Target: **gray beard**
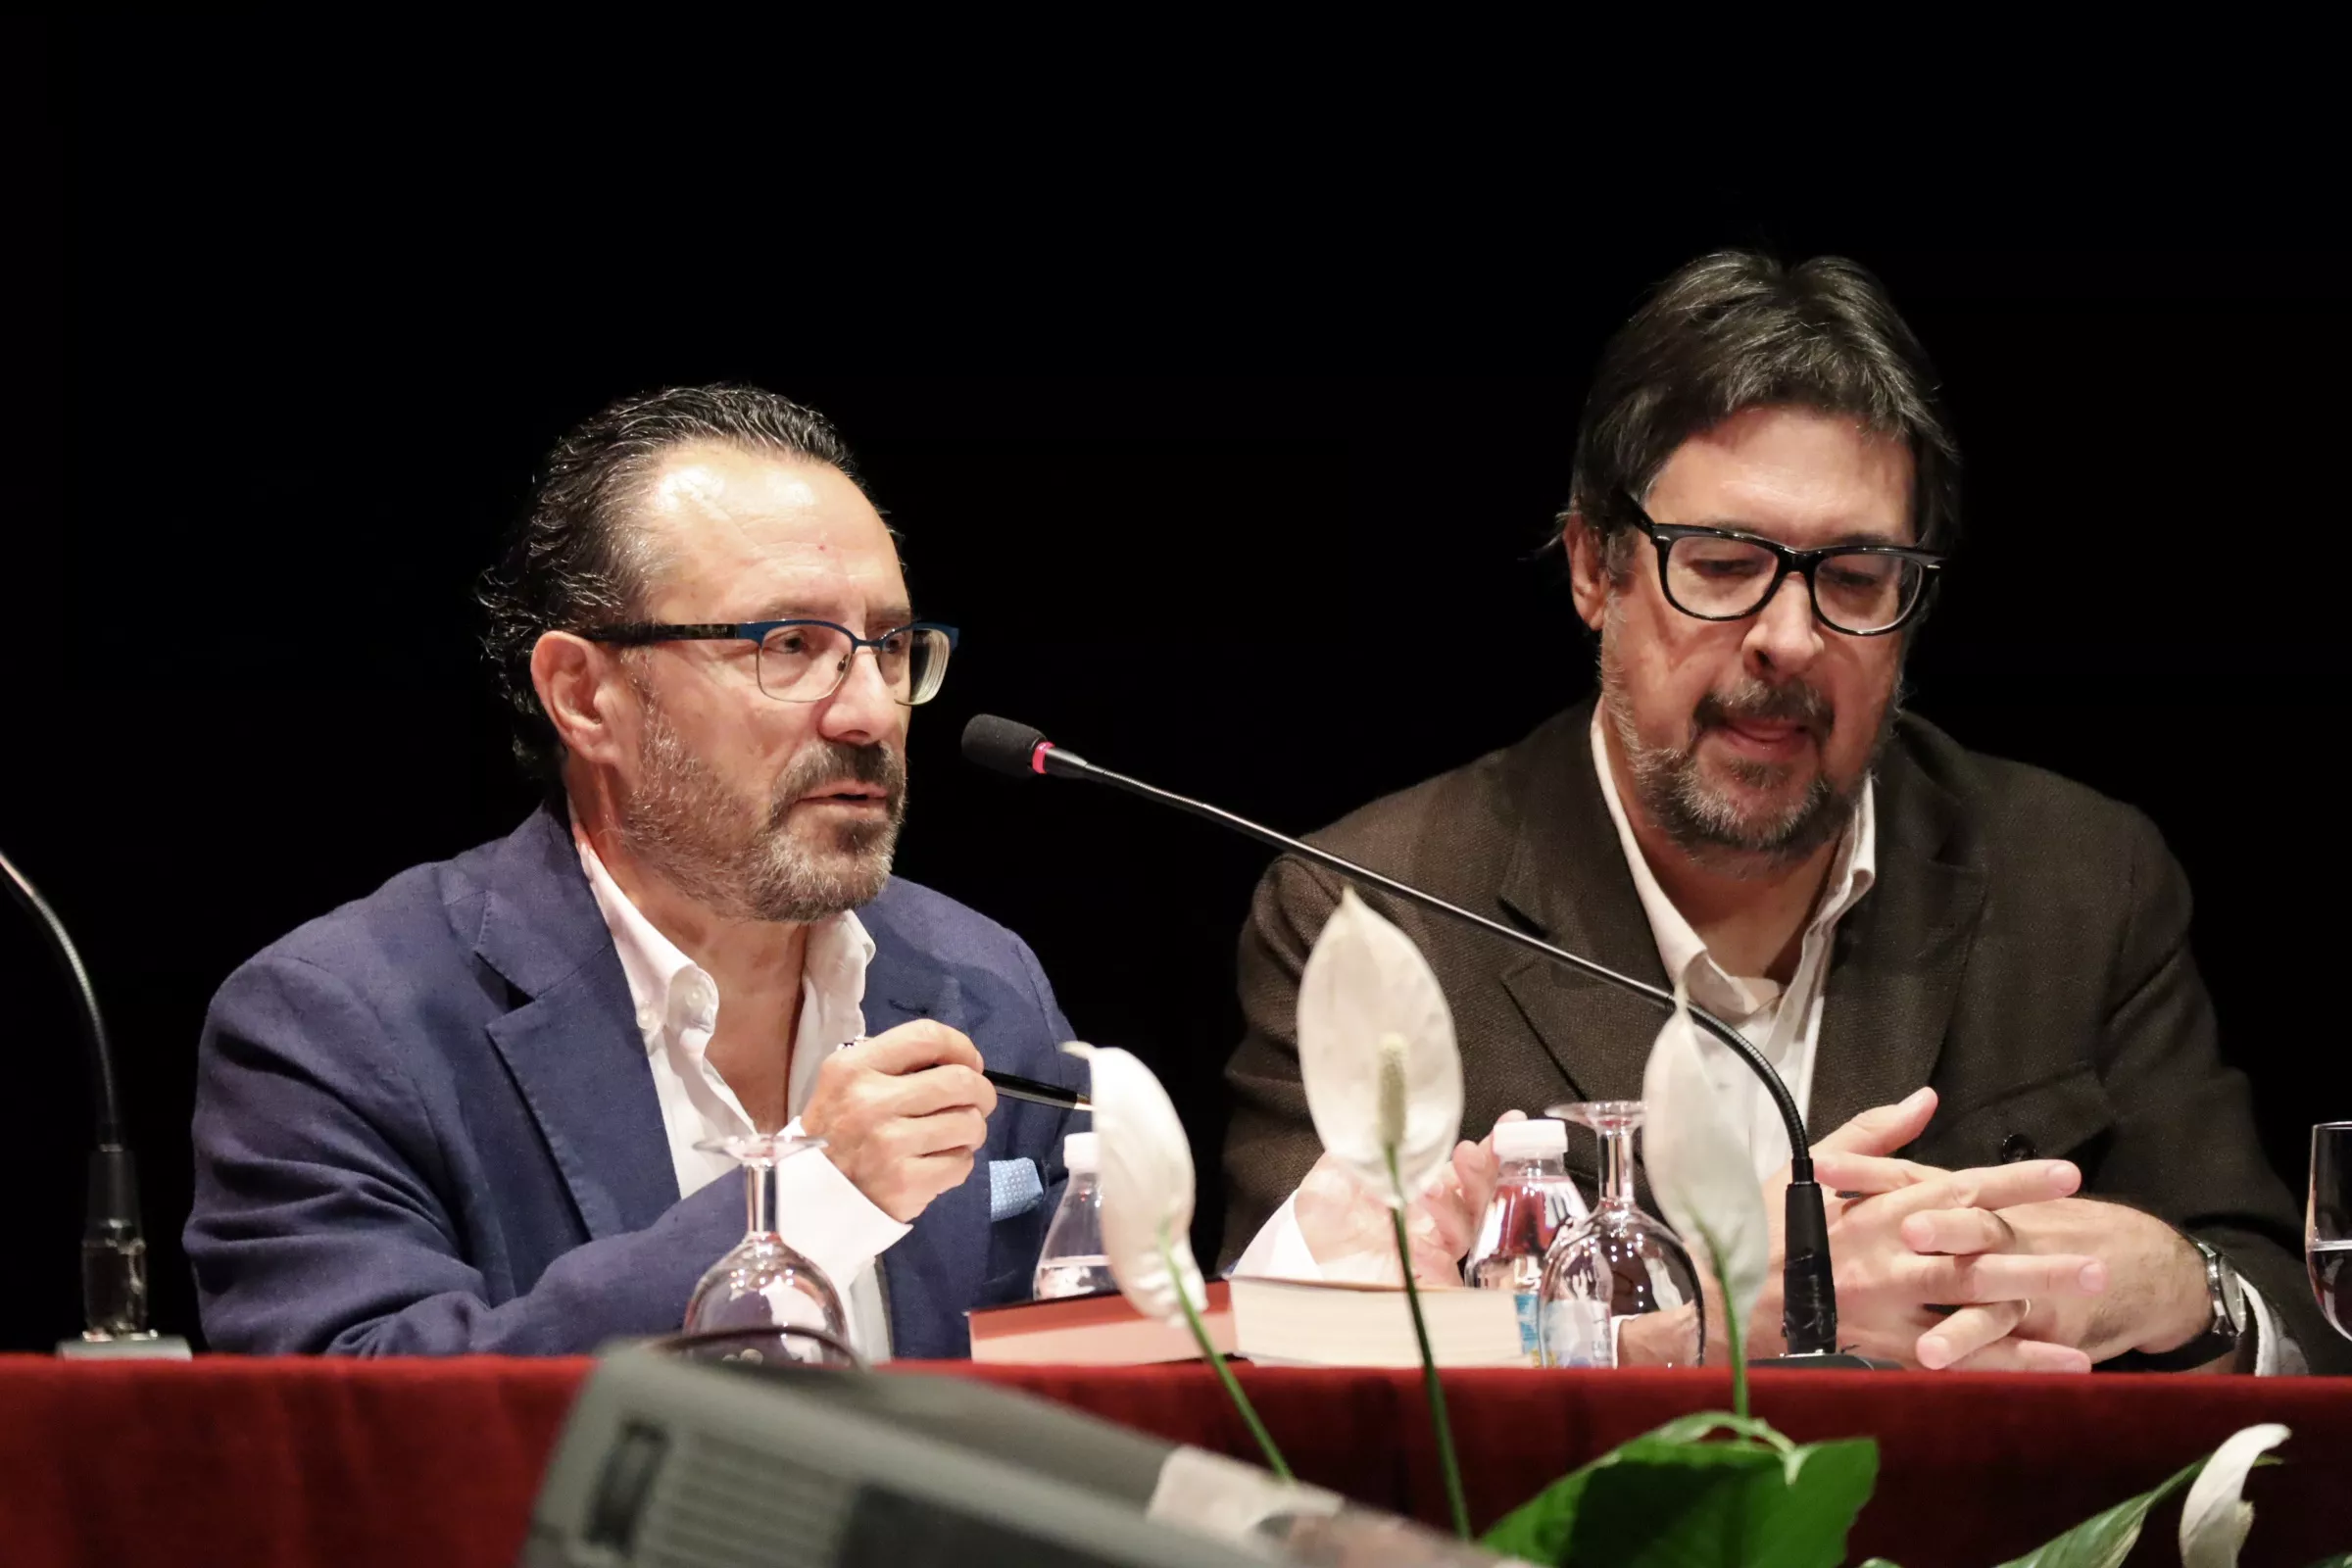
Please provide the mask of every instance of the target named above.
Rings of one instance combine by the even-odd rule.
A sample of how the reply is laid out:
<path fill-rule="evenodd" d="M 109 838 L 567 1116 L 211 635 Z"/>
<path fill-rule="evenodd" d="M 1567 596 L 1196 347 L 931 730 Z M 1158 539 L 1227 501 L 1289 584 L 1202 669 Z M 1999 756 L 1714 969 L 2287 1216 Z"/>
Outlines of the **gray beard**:
<path fill-rule="evenodd" d="M 1825 747 L 1836 717 L 1818 692 L 1803 686 L 1773 687 L 1748 679 L 1729 693 L 1711 695 L 1698 706 L 1687 748 L 1649 747 L 1641 741 L 1613 652 L 1613 638 L 1603 637 L 1600 679 L 1602 710 L 1626 760 L 1637 799 L 1645 817 L 1683 853 L 1715 873 L 1735 877 L 1765 876 L 1798 864 L 1841 835 L 1853 818 L 1863 786 L 1888 739 L 1900 690 L 1886 702 L 1869 761 L 1844 788 L 1835 785 L 1825 772 L 1817 773 L 1796 801 L 1769 814 L 1747 809 L 1705 778 L 1696 751 L 1704 731 L 1724 713 L 1811 721 L 1820 744 Z M 1780 764 L 1736 760 L 1728 765 L 1733 778 L 1748 788 L 1767 789 L 1785 780 L 1788 770 Z"/>
<path fill-rule="evenodd" d="M 808 924 L 863 905 L 878 896 L 889 877 L 906 801 L 904 762 L 887 748 L 814 741 L 787 765 L 764 804 L 735 796 L 684 743 L 650 699 L 640 753 L 641 783 L 619 812 L 620 835 L 636 858 L 697 903 L 723 918 Z M 787 815 L 796 801 L 826 784 L 848 781 L 877 784 L 888 792 L 885 820 L 822 828 L 823 843 L 793 834 Z"/>

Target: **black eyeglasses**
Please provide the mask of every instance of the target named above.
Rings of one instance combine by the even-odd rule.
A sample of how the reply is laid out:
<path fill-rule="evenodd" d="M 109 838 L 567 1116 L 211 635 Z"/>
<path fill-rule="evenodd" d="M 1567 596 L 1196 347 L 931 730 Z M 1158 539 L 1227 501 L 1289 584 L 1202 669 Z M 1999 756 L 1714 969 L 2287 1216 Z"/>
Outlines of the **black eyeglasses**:
<path fill-rule="evenodd" d="M 757 679 L 760 690 L 774 700 L 814 703 L 830 697 L 843 686 L 859 648 L 872 648 L 878 669 L 901 706 L 923 705 L 937 694 L 958 634 L 955 627 L 916 621 L 866 639 L 834 622 L 795 618 L 736 623 L 631 623 L 584 629 L 577 634 L 589 640 L 614 646 L 643 646 L 665 641 L 747 640 L 757 644 Z"/>
<path fill-rule="evenodd" d="M 1816 617 L 1832 629 L 1857 637 L 1894 632 L 1921 610 L 1946 558 L 1936 552 L 1897 546 L 1841 546 L 1798 551 L 1767 539 L 1736 530 L 1655 522 L 1630 494 L 1620 494 L 1636 527 L 1655 546 L 1661 585 L 1674 608 L 1696 618 L 1721 622 L 1744 618 L 1767 605 L 1792 570 L 1805 579 Z"/>

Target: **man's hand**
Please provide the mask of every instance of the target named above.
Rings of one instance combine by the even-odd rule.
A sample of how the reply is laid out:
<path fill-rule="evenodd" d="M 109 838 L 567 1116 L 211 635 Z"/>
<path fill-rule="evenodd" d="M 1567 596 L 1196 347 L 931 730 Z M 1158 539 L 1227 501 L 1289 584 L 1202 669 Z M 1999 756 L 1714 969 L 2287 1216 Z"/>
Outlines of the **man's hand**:
<path fill-rule="evenodd" d="M 933 1020 L 916 1020 L 831 1054 L 820 1066 L 815 1089 L 799 1118 L 806 1133 L 828 1140 L 823 1154 L 879 1208 L 901 1223 L 911 1223 L 936 1197 L 965 1181 L 986 1139 L 986 1120 L 997 1104 L 996 1089 L 982 1076 L 983 1058 L 966 1035 Z"/>
<path fill-rule="evenodd" d="M 1819 1160 L 1839 1152 L 1869 1156 L 1886 1156 L 1914 1141 L 1924 1131 L 1938 1102 L 1933 1089 L 1923 1088 L 1898 1103 L 1867 1109 L 1812 1144 L 1817 1179 L 1825 1191 L 1825 1212 L 1834 1227 L 1843 1205 L 1838 1184 L 1820 1176 Z M 1786 1193 L 1790 1173 L 1787 1165 L 1765 1183 L 1763 1194 L 1770 1237 L 1767 1275 L 1748 1328 L 1748 1353 L 1759 1356 L 1781 1354 L 1787 1349 L 1783 1334 Z M 1719 1300 L 1708 1299 L 1709 1343 L 1722 1344 Z M 1833 1261 L 1842 1265 L 1843 1253 L 1833 1248 Z M 1841 1332 L 1845 1328 L 1841 1301 Z"/>
<path fill-rule="evenodd" d="M 1395 1259 L 1394 1220 L 1382 1196 L 1367 1191 L 1348 1169 L 1326 1154 L 1319 1159 L 1294 1197 L 1293 1214 L 1308 1250 L 1333 1277 L 1400 1280 Z M 1451 1160 L 1406 1209 L 1406 1229 L 1416 1284 L 1435 1288 L 1462 1285 L 1460 1263 L 1472 1244 L 1500 1173 L 1491 1135 L 1481 1142 L 1459 1142 Z M 1509 1110 L 1496 1123 L 1526 1119 L 1521 1111 Z"/>
<path fill-rule="evenodd" d="M 2063 1160 L 2037 1160 L 1950 1172 L 1895 1159 L 1835 1152 L 1816 1155 L 1816 1174 L 1825 1187 L 1860 1196 L 1838 1202 L 1829 1230 L 1838 1295 L 1841 1338 L 1869 1353 L 1926 1369 L 2088 1371 L 2092 1359 L 2071 1342 L 2043 1337 L 2046 1327 L 2064 1318 L 2080 1319 L 2108 1285 L 2107 1263 L 2086 1252 L 2032 1250 L 2005 1212 L 2070 1197 L 2081 1183 L 2080 1169 Z"/>
<path fill-rule="evenodd" d="M 2042 1255 L 2095 1257 L 2103 1267 L 2109 1284 L 2103 1294 L 2038 1297 L 2013 1334 L 2016 1338 L 2073 1348 L 2091 1363 L 2133 1349 L 2160 1352 L 2183 1345 L 2210 1325 L 2212 1311 L 2202 1257 L 2173 1226 L 2133 1208 L 2093 1200 L 2069 1197 L 2004 1208 L 1997 1213 L 1915 1215 L 1904 1223 L 1904 1240 L 1922 1252 L 1939 1252 L 1988 1240 L 2004 1251 Z M 2230 1371 L 2237 1357 L 2225 1354 L 2207 1369 Z"/>
<path fill-rule="evenodd" d="M 1813 1144 L 1816 1177 L 1823 1189 L 1838 1299 L 1841 1344 L 1911 1367 L 2087 1371 L 2090 1361 L 2078 1346 L 2046 1332 L 2062 1314 L 2104 1290 L 2107 1275 L 2096 1257 L 2052 1247 L 2035 1256 L 2008 1226 L 2001 1211 L 2072 1195 L 2081 1173 L 2062 1161 L 2043 1161 L 1955 1173 L 1889 1157 L 1923 1133 L 1937 1104 L 1933 1090 L 1923 1089 L 1899 1103 L 1865 1111 Z M 1769 1273 L 1750 1327 L 1756 1354 L 1777 1353 L 1786 1347 L 1781 1337 L 1783 1238 L 1787 1169 L 1765 1191 L 1772 1240 Z"/>

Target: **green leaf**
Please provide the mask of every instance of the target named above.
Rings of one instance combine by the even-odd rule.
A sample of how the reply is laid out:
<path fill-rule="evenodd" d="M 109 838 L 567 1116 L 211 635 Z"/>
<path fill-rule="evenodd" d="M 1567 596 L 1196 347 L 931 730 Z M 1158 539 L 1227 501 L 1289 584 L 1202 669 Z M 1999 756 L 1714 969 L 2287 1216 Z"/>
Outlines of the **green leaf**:
<path fill-rule="evenodd" d="M 2182 1468 L 2154 1490 L 2132 1498 L 2088 1519 L 2004 1568 L 2118 1568 L 2136 1543 L 2148 1514 L 2156 1505 L 2183 1487 L 2201 1470 L 2206 1461 L 2202 1458 Z"/>
<path fill-rule="evenodd" d="M 2352 1550 L 2334 1554 L 2311 1564 L 2308 1568 L 2352 1568 Z"/>
<path fill-rule="evenodd" d="M 1695 1443 L 1718 1431 L 1729 1431 L 1740 1437 L 1761 1442 L 1784 1454 L 1792 1451 L 1796 1445 L 1762 1420 L 1721 1412 L 1699 1412 L 1674 1419 L 1634 1442 Z"/>
<path fill-rule="evenodd" d="M 1877 1445 L 1866 1439 L 1797 1446 L 1762 1423 L 1711 1412 L 1683 1418 L 1619 1447 L 1559 1481 L 1495 1526 L 1484 1540 L 1488 1548 L 1536 1562 L 1577 1561 L 1650 1568 L 1832 1568 L 1843 1559 L 1846 1535 L 1876 1481 Z M 1708 1443 L 1693 1440 L 1719 1430 L 1738 1434 L 1732 1442 Z"/>
<path fill-rule="evenodd" d="M 1556 1481 L 1489 1529 L 1480 1544 L 1492 1552 L 1533 1563 L 1555 1564 L 1565 1562 L 1570 1536 L 1586 1486 L 1595 1465 L 1589 1464 Z"/>

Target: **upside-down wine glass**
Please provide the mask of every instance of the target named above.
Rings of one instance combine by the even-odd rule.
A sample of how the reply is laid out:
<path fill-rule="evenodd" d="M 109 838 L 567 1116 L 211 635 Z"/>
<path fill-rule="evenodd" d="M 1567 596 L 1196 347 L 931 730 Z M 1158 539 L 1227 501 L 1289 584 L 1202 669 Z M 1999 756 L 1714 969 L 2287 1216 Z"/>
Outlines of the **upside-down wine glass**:
<path fill-rule="evenodd" d="M 745 1172 L 748 1224 L 746 1238 L 704 1275 L 687 1305 L 682 1338 L 702 1346 L 731 1346 L 721 1359 L 754 1362 L 781 1359 L 822 1366 L 856 1365 L 849 1348 L 849 1328 L 840 1294 L 819 1268 L 784 1242 L 775 1229 L 778 1170 L 786 1160 L 823 1147 L 822 1139 L 773 1133 L 719 1138 L 697 1144 L 698 1149 L 731 1155 Z"/>
<path fill-rule="evenodd" d="M 2316 1124 L 2312 1133 L 2306 1239 L 2307 1264 L 2312 1288 L 2324 1313 L 2337 1332 L 2352 1338 L 2352 1120 Z"/>
<path fill-rule="evenodd" d="M 1698 1276 L 1687 1251 L 1669 1228 L 1642 1211 L 1635 1200 L 1634 1139 L 1644 1118 L 1642 1102 L 1574 1102 L 1551 1107 L 1547 1114 L 1592 1129 L 1600 1140 L 1602 1177 L 1597 1203 L 1574 1229 L 1560 1232 L 1546 1255 L 1542 1281 L 1541 1335 L 1544 1366 L 1614 1367 L 1623 1364 L 1696 1365 L 1704 1352 L 1704 1331 Z"/>

